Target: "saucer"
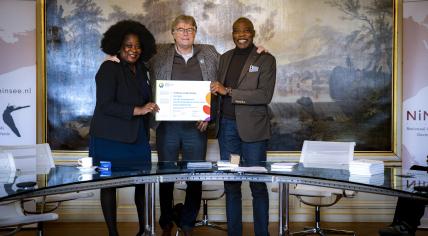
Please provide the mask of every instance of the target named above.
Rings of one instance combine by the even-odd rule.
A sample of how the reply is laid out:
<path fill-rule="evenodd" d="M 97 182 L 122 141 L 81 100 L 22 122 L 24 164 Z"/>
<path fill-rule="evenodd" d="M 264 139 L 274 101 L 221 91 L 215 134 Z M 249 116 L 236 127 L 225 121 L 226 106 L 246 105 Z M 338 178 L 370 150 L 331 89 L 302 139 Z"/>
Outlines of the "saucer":
<path fill-rule="evenodd" d="M 98 166 L 86 167 L 77 166 L 78 169 L 82 172 L 93 172 L 97 167 Z"/>

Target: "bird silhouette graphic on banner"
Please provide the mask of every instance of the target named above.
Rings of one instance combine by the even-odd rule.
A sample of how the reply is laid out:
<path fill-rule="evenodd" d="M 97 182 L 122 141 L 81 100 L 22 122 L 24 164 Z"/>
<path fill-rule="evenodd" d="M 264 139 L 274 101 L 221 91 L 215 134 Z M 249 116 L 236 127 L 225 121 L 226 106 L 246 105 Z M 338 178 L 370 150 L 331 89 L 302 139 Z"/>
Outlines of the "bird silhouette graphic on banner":
<path fill-rule="evenodd" d="M 16 136 L 21 137 L 19 131 L 16 126 L 12 116 L 11 113 L 17 110 L 25 108 L 30 107 L 29 105 L 25 106 L 21 106 L 17 107 L 8 104 L 8 105 L 4 111 L 3 114 L 3 120 L 6 125 L 14 132 Z"/>

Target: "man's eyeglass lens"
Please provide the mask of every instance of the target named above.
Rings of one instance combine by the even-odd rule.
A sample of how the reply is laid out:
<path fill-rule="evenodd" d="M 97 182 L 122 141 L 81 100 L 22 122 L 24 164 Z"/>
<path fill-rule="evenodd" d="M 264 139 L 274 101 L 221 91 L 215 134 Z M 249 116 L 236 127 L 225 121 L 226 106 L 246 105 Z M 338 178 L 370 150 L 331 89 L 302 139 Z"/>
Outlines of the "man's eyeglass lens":
<path fill-rule="evenodd" d="M 195 32 L 195 29 L 193 28 L 183 29 L 185 28 L 178 28 L 174 30 L 177 32 L 183 34 L 186 32 L 186 33 L 190 34 Z"/>

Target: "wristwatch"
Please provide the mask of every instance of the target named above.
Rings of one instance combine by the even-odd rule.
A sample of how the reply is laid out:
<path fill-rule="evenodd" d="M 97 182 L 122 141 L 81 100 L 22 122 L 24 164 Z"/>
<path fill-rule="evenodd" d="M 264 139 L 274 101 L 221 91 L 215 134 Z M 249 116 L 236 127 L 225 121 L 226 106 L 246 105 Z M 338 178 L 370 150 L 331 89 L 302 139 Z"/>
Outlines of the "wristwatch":
<path fill-rule="evenodd" d="M 231 96 L 232 96 L 232 88 L 230 87 L 226 87 L 225 90 L 226 90 L 226 94 L 224 95 Z"/>

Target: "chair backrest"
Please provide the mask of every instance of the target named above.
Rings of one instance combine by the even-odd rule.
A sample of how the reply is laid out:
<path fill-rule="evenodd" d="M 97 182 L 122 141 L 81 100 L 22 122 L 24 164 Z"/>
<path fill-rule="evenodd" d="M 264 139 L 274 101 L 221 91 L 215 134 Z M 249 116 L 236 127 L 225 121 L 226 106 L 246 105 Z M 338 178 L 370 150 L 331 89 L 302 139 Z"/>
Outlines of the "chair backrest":
<path fill-rule="evenodd" d="M 34 145 L 15 145 L 11 146 L 0 146 L 0 150 L 11 153 L 12 154 L 15 161 L 16 168 L 20 170 L 22 172 L 36 172 L 36 157 L 37 153 L 36 146 Z"/>
<path fill-rule="evenodd" d="M 309 141 L 305 140 L 303 146 L 300 158 L 300 162 L 306 166 L 334 168 L 347 169 L 350 162 L 353 158 L 353 154 L 355 145 L 355 142 L 341 142 L 319 141 Z"/>
<path fill-rule="evenodd" d="M 4 152 L 8 152 L 12 154 L 14 158 L 15 162 L 16 168 L 21 170 L 23 172 L 36 172 L 41 174 L 46 173 L 49 169 L 54 167 L 54 163 L 51 150 L 48 143 L 42 143 L 44 144 L 28 145 L 18 145 L 0 146 L 0 150 Z"/>
<path fill-rule="evenodd" d="M 36 146 L 37 160 L 37 172 L 40 173 L 44 173 L 49 171 L 50 169 L 55 167 L 55 164 L 53 158 L 51 149 L 48 143 L 45 143 L 41 144 L 37 144 Z"/>
<path fill-rule="evenodd" d="M 7 152 L 0 151 L 0 183 L 13 183 L 16 173 L 16 168 L 14 159 L 12 154 Z"/>

